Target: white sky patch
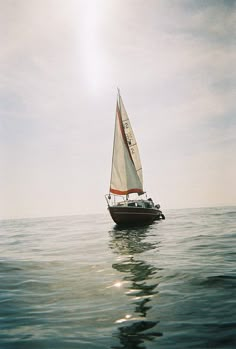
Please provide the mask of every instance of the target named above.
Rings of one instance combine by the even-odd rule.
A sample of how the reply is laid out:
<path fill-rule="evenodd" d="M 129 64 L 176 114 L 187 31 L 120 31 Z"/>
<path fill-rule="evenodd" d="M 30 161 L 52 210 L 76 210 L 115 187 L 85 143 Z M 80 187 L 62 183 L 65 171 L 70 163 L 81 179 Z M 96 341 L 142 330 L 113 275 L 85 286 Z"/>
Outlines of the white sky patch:
<path fill-rule="evenodd" d="M 143 167 L 144 185 L 150 196 L 164 208 L 207 206 L 217 204 L 236 204 L 236 191 L 233 180 L 236 175 L 235 154 L 236 150 L 235 133 L 236 50 L 235 45 L 236 19 L 235 2 L 160 1 L 151 0 L 147 3 L 140 1 L 119 0 L 103 1 L 24 0 L 0 2 L 0 10 L 0 210 L 2 218 L 15 217 L 43 216 L 98 212 L 107 212 L 104 197 L 109 185 L 116 97 L 116 87 L 119 87 L 138 142 Z"/>
<path fill-rule="evenodd" d="M 78 55 L 82 58 L 83 76 L 84 79 L 87 83 L 89 89 L 94 93 L 98 93 L 99 89 L 103 88 L 103 86 L 107 77 L 107 70 L 106 59 L 103 44 L 103 29 L 104 13 L 106 9 L 106 0 L 102 0 L 100 1 L 83 1 L 79 3 L 79 9 L 83 14 L 80 19 L 78 23 L 78 37 L 79 41 L 78 45 L 79 49 Z"/>

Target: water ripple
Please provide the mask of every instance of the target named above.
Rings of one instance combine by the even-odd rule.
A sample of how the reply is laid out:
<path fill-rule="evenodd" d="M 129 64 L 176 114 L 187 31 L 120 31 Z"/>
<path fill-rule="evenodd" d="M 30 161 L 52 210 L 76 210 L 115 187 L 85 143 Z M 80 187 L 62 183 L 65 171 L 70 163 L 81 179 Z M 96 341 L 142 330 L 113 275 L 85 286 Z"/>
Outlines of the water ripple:
<path fill-rule="evenodd" d="M 236 209 L 232 207 L 219 208 L 179 210 L 171 210 L 167 212 L 165 221 L 138 229 L 120 229 L 113 225 L 108 215 L 80 216 L 0 221 L 0 349 L 53 349 L 144 348 L 149 349 L 160 348 L 164 349 L 193 348 L 236 348 L 236 342 L 236 238 L 235 223 Z"/>

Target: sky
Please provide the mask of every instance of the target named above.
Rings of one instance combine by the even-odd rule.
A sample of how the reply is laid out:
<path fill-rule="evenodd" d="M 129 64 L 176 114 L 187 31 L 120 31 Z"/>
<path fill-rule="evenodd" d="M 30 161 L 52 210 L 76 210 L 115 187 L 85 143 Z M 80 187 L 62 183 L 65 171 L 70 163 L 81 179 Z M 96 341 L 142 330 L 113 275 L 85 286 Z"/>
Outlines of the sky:
<path fill-rule="evenodd" d="M 0 0 L 0 215 L 1 219 L 95 213 L 106 213 L 106 204 L 104 196 L 109 190 L 117 89 L 119 87 L 138 143 L 143 168 L 144 188 L 154 201 L 161 204 L 162 209 L 231 205 L 236 205 L 236 120 L 235 116 L 236 54 L 236 1 L 206 0 L 42 0 Z"/>

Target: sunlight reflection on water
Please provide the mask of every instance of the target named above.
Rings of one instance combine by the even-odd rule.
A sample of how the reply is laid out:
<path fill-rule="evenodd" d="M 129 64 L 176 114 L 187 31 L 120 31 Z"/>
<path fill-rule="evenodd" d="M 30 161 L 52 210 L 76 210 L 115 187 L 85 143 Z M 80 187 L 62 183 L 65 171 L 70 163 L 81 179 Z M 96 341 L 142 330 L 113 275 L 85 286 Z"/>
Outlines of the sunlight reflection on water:
<path fill-rule="evenodd" d="M 235 324 L 236 318 L 235 299 L 236 276 L 235 225 L 236 211 L 232 208 L 203 209 L 170 211 L 165 222 L 156 223 L 146 228 L 134 229 L 119 229 L 113 225 L 108 216 L 97 215 L 91 224 L 90 217 L 79 216 L 5 221 L 0 221 L 0 347 L 6 349 L 57 348 L 147 348 L 202 348 L 207 347 L 222 348 L 236 348 Z"/>

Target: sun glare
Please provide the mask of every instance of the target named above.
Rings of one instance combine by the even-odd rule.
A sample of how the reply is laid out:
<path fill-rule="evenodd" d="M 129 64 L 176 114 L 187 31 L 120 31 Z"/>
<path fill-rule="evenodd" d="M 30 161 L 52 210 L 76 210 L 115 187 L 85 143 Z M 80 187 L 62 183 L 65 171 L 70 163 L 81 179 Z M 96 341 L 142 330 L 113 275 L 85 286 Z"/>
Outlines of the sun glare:
<path fill-rule="evenodd" d="M 82 60 L 84 78 L 87 83 L 88 88 L 93 92 L 95 92 L 101 88 L 103 84 L 107 74 L 105 72 L 105 57 L 103 47 L 103 42 L 102 27 L 104 14 L 106 13 L 105 9 L 106 3 L 105 1 L 101 1 L 97 2 L 93 1 L 88 1 L 81 4 L 81 10 L 83 15 L 79 24 L 79 55 Z"/>

